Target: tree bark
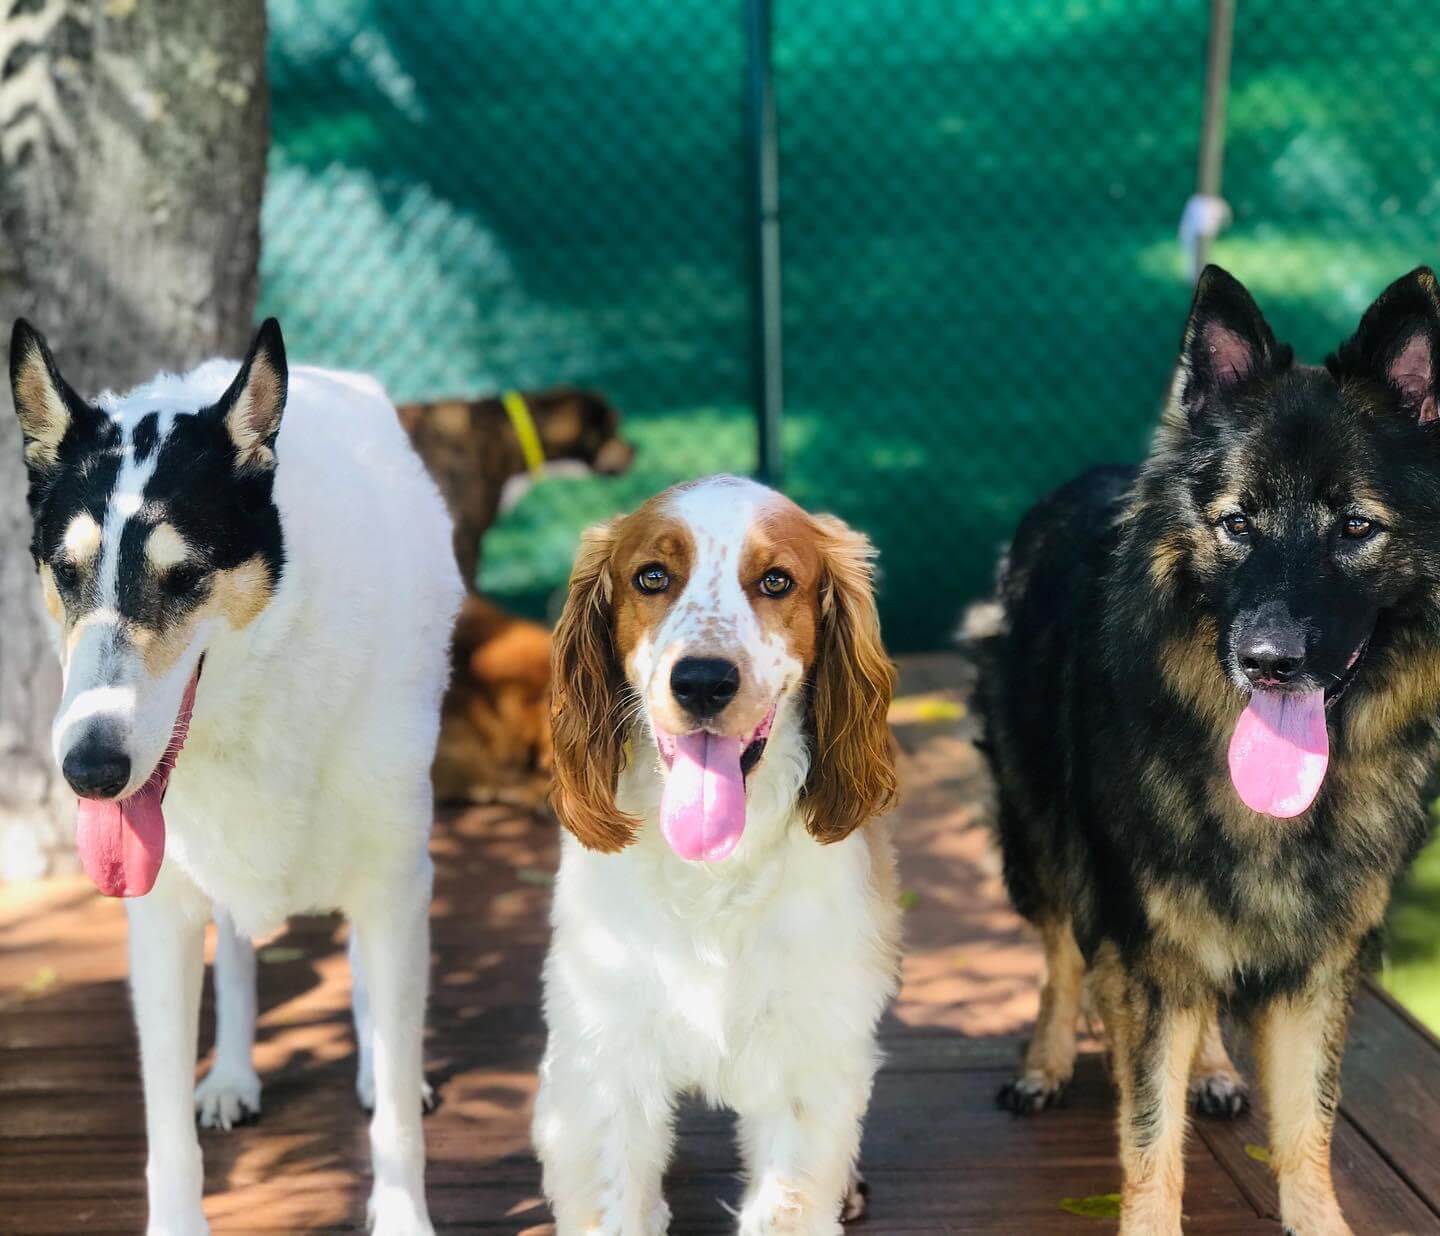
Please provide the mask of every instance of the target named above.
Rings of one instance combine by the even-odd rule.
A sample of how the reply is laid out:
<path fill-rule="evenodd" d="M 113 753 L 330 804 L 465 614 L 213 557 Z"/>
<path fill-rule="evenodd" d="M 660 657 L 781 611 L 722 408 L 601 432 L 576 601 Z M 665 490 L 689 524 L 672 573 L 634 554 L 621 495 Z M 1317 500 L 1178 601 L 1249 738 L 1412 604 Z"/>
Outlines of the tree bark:
<path fill-rule="evenodd" d="M 8 340 L 10 320 L 23 314 L 46 334 L 66 379 L 87 397 L 104 387 L 123 389 L 161 369 L 180 369 L 214 354 L 242 356 L 253 321 L 258 279 L 259 213 L 268 141 L 264 0 L 0 0 L 0 340 Z M 18 431 L 7 381 L 0 381 L 0 833 L 0 879 L 29 878 L 70 865 L 73 801 L 49 754 L 49 726 L 58 698 L 59 674 L 27 547 L 31 536 Z"/>

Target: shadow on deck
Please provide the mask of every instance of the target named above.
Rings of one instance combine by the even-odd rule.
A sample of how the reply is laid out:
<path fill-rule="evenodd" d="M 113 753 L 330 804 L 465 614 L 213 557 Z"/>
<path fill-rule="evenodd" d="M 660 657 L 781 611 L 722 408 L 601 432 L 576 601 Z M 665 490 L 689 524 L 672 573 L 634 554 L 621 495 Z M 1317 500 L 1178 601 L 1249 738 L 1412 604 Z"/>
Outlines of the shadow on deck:
<path fill-rule="evenodd" d="M 1112 1096 L 1099 1051 L 1083 1054 L 1069 1107 L 1030 1121 L 995 1110 L 992 1097 L 1013 1066 L 1036 1005 L 1039 949 L 1006 904 L 984 826 L 985 776 L 969 739 L 965 663 L 953 656 L 907 659 L 896 729 L 905 750 L 906 797 L 897 822 L 908 920 L 903 991 L 883 1030 L 887 1056 L 868 1121 L 863 1162 L 873 1193 L 860 1233 L 1095 1233 L 1114 1229 L 1114 1221 L 1072 1215 L 1061 1202 L 1118 1192 Z M 145 1221 L 142 1099 L 125 987 L 123 912 L 77 879 L 0 891 L 0 1231 L 31 1234 L 141 1232 Z M 444 817 L 436 830 L 435 963 L 428 1065 L 444 1104 L 427 1122 L 431 1211 L 440 1230 L 539 1234 L 550 1230 L 526 1136 L 541 1039 L 538 981 L 555 844 L 553 828 L 497 807 Z M 355 1103 L 343 927 L 337 918 L 303 918 L 263 946 L 258 1064 L 266 1088 L 261 1123 L 229 1133 L 205 1132 L 207 1211 L 217 1233 L 362 1230 L 369 1169 L 364 1117 Z M 1336 1151 L 1337 1187 L 1357 1233 L 1440 1233 L 1440 1045 L 1396 1007 L 1367 987 L 1353 1019 Z M 1253 1117 L 1232 1125 L 1199 1120 L 1189 1142 L 1186 1212 L 1188 1233 L 1280 1233 L 1261 1124 Z M 728 1116 L 689 1107 L 667 1187 L 677 1236 L 728 1231 L 740 1187 Z M 201 1042 L 211 1041 L 208 991 Z"/>

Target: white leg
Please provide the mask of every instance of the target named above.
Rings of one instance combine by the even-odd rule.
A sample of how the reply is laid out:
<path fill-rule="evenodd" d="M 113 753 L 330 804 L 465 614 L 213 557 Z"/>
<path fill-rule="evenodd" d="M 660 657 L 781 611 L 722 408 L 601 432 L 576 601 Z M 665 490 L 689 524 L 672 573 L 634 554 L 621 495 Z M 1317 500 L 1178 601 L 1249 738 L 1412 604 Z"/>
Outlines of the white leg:
<path fill-rule="evenodd" d="M 368 1112 L 373 1112 L 375 1105 L 373 1034 L 369 997 L 363 962 L 358 945 L 358 933 L 352 928 L 349 935 L 347 952 L 352 986 L 351 1003 L 357 1054 L 356 1093 L 361 1106 Z"/>
<path fill-rule="evenodd" d="M 255 950 L 252 941 L 239 933 L 227 912 L 217 904 L 214 908 L 217 937 L 214 976 L 217 1031 L 213 1067 L 195 1089 L 195 1105 L 202 1127 L 228 1129 L 257 1117 L 260 1111 L 260 1080 L 252 1064 L 257 1005 Z"/>
<path fill-rule="evenodd" d="M 129 921 L 130 984 L 140 1043 L 147 1137 L 148 1236 L 200 1236 L 210 1231 L 202 1209 L 203 1169 L 194 1116 L 193 1091 L 197 1049 L 199 1003 L 202 983 L 205 907 L 188 881 L 169 864 L 148 896 L 126 902 Z"/>
<path fill-rule="evenodd" d="M 553 1025 L 541 1069 L 532 1136 L 543 1167 L 543 1188 L 555 1215 L 557 1236 L 664 1236 L 671 1216 L 662 1195 L 663 1175 L 673 1147 L 673 1096 L 658 1077 L 652 1057 L 633 1040 L 614 1044 L 614 1050 L 597 1052 L 593 1040 L 582 1041 Z"/>
<path fill-rule="evenodd" d="M 420 855 L 412 871 L 389 882 L 383 892 L 348 908 L 360 967 L 373 1056 L 374 1112 L 370 1128 L 374 1181 L 369 1207 L 370 1225 L 379 1236 L 429 1236 L 432 1232 L 424 1195 L 425 1150 L 419 1096 L 423 1086 L 423 1036 L 429 965 L 429 906 L 433 868 L 427 855 Z"/>
<path fill-rule="evenodd" d="M 373 1112 L 375 1104 L 373 1025 L 370 1010 L 370 1002 L 363 962 L 357 943 L 357 934 L 352 930 L 349 934 L 347 952 L 352 984 L 352 1016 L 357 1049 L 356 1093 L 361 1106 L 366 1112 Z M 437 1096 L 428 1082 L 422 1079 L 420 1097 L 422 1112 L 429 1113 L 437 1106 Z"/>
<path fill-rule="evenodd" d="M 741 1111 L 739 1127 L 742 1153 L 747 1169 L 747 1189 L 737 1229 L 742 1236 L 837 1236 L 842 1230 L 842 1214 L 849 1218 L 864 1208 L 856 1169 L 863 1118 L 869 1101 L 872 1070 L 857 1068 L 850 1071 L 839 1068 L 828 1074 L 812 1073 L 761 1109 Z M 817 1058 L 837 1059 L 835 1055 L 817 1052 Z"/>

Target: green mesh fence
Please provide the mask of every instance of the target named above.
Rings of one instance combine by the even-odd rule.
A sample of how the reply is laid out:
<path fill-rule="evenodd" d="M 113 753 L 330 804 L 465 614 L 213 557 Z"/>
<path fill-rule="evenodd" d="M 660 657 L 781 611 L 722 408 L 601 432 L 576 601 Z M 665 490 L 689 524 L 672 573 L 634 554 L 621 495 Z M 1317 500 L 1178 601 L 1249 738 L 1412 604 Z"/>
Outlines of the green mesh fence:
<path fill-rule="evenodd" d="M 777 0 L 772 47 L 780 121 L 785 364 L 784 485 L 801 503 L 838 512 L 870 532 L 882 548 L 884 625 L 895 650 L 942 645 L 965 601 L 987 588 L 996 551 L 1025 503 L 1090 461 L 1139 456 L 1165 386 L 1189 292 L 1175 225 L 1194 184 L 1203 90 L 1208 6 L 1151 0 L 961 3 L 936 0 Z M 745 45 L 742 0 L 637 0 L 625 5 L 575 5 L 572 0 L 271 0 L 274 150 L 264 220 L 263 311 L 280 315 L 296 357 L 377 371 L 399 398 L 480 394 L 566 381 L 600 388 L 621 408 L 640 455 L 626 478 L 545 481 L 489 535 L 482 585 L 504 602 L 538 614 L 564 579 L 579 528 L 682 477 L 756 466 Z M 1440 195 L 1440 8 L 1431 1 L 1240 0 L 1223 187 L 1236 215 L 1214 254 L 1254 288 L 1278 330 L 1312 360 L 1338 340 L 1385 281 L 1434 254 Z"/>

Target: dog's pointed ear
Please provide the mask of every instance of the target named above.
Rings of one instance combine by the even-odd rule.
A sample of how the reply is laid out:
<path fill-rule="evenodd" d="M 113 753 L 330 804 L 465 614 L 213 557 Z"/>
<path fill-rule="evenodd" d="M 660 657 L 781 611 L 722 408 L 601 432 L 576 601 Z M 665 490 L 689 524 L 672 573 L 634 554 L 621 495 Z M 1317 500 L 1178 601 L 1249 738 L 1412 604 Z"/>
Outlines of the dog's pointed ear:
<path fill-rule="evenodd" d="M 61 445 L 68 434 L 82 434 L 94 431 L 103 421 L 103 414 L 83 401 L 62 377 L 43 336 L 22 317 L 13 325 L 9 358 L 10 377 L 13 399 L 22 434 L 25 464 L 32 476 L 43 475 L 58 464 Z"/>
<path fill-rule="evenodd" d="M 551 800 L 557 819 L 586 847 L 603 852 L 618 852 L 634 840 L 638 822 L 618 809 L 615 797 L 617 780 L 627 758 L 626 683 L 613 640 L 613 587 L 610 564 L 618 520 L 592 528 L 584 534 L 571 575 L 566 602 L 554 634 L 552 658 L 552 738 L 554 773 Z"/>
<path fill-rule="evenodd" d="M 1325 363 L 1336 379 L 1357 378 L 1377 381 L 1391 389 L 1404 413 L 1421 425 L 1440 419 L 1440 364 L 1440 292 L 1433 270 L 1422 266 L 1393 282 L 1365 312 L 1355 333 Z"/>
<path fill-rule="evenodd" d="M 809 685 L 809 724 L 812 742 L 811 761 L 802 797 L 810 833 L 823 844 L 838 841 L 893 803 L 897 788 L 893 740 L 887 720 L 895 683 L 895 670 L 883 646 L 873 587 L 873 548 L 867 538 L 833 516 L 814 517 L 822 553 L 818 635 Z"/>
<path fill-rule="evenodd" d="M 234 381 L 212 410 L 224 423 L 242 466 L 268 468 L 274 465 L 274 446 L 285 407 L 288 387 L 288 370 L 283 338 L 277 319 L 269 318 L 262 323 Z"/>
<path fill-rule="evenodd" d="M 1250 379 L 1289 365 L 1292 355 L 1290 349 L 1278 343 L 1248 289 L 1225 270 L 1212 264 L 1205 268 L 1198 281 L 1182 340 L 1180 399 L 1187 412 L 1202 409 L 1213 397 L 1226 395 Z"/>

